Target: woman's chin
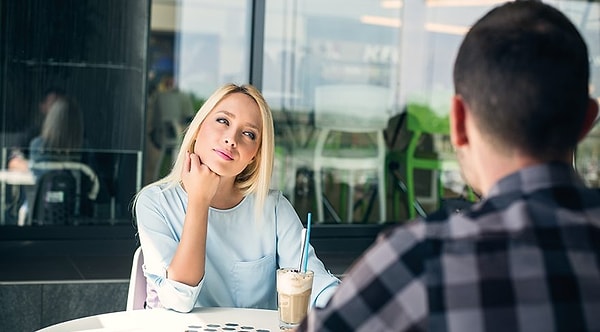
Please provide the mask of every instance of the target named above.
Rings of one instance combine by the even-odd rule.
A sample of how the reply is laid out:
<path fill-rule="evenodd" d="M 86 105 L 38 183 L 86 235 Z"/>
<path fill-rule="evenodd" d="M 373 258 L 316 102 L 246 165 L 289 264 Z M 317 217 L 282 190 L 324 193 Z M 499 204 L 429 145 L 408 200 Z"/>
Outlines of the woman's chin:
<path fill-rule="evenodd" d="M 221 166 L 217 165 L 212 166 L 207 164 L 207 165 L 212 172 L 220 176 L 221 177 L 230 177 L 235 176 L 235 174 L 231 174 L 231 171 Z"/>
<path fill-rule="evenodd" d="M 230 177 L 235 177 L 240 173 L 244 170 L 243 169 L 237 170 L 232 168 L 233 165 L 224 165 L 221 163 L 213 161 L 208 161 L 204 164 L 208 166 L 211 171 L 220 176 L 225 178 Z"/>

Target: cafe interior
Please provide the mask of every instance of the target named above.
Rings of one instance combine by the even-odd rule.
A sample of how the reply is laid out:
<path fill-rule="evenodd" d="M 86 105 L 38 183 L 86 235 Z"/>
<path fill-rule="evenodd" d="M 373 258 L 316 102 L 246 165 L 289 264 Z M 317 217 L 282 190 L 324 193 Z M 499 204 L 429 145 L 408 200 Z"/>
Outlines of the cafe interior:
<path fill-rule="evenodd" d="M 0 0 L 0 159 L 0 329 L 6 331 L 30 331 L 71 319 L 125 309 L 134 253 L 139 244 L 131 203 L 138 190 L 168 174 L 189 120 L 212 93 L 224 83 L 252 84 L 262 92 L 272 111 L 275 133 L 275 154 L 271 188 L 283 192 L 305 224 L 309 213 L 313 216 L 311 244 L 327 268 L 339 278 L 386 227 L 407 222 L 441 208 L 458 210 L 479 198 L 463 180 L 448 135 L 448 107 L 453 92 L 452 65 L 461 39 L 476 19 L 503 0 L 122 0 Z M 59 90 L 78 104 L 83 142 L 80 147 L 64 153 L 71 159 L 44 164 L 44 176 L 38 176 L 32 162 L 29 170 L 13 169 L 11 161 L 16 157 L 27 158 L 31 128 L 40 128 L 49 92 Z M 548 0 L 572 20 L 587 41 L 590 57 L 590 94 L 600 101 L 600 3 L 596 1 Z M 573 165 L 590 186 L 600 186 L 600 129 L 595 127 L 579 146 Z M 66 170 L 73 175 L 71 195 L 57 200 L 47 199 L 53 179 L 45 175 Z M 160 108 L 173 110 L 173 95 L 182 106 L 182 113 L 159 117 Z"/>

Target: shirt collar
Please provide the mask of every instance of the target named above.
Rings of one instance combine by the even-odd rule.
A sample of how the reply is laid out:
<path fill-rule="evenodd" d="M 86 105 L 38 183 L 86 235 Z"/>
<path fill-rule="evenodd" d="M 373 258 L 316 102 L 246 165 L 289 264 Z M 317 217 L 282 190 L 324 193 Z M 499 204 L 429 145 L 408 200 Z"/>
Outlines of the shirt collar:
<path fill-rule="evenodd" d="M 518 191 L 524 193 L 529 193 L 538 190 L 558 185 L 575 186 L 584 186 L 583 182 L 571 165 L 561 162 L 551 162 L 527 167 L 508 175 L 501 179 L 492 187 L 487 196 L 490 197 L 511 192 Z"/>

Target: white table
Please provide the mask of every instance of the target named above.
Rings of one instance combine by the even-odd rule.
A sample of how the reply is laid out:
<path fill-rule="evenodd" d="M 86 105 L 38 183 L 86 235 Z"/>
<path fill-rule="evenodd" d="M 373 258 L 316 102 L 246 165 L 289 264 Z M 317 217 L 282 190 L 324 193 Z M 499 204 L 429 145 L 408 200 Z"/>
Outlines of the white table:
<path fill-rule="evenodd" d="M 0 211 L 3 213 L 0 213 L 0 225 L 4 225 L 6 223 L 5 219 L 6 201 L 7 200 L 6 193 L 6 184 L 17 186 L 31 186 L 35 185 L 36 181 L 35 177 L 32 172 L 28 171 L 15 171 L 11 170 L 1 169 L 0 172 Z M 17 222 L 19 226 L 23 226 L 25 221 L 21 219 Z"/>
<path fill-rule="evenodd" d="M 199 332 L 208 331 L 221 331 L 276 332 L 280 331 L 278 321 L 278 314 L 276 310 L 233 308 L 197 308 L 189 313 L 179 313 L 174 311 L 161 309 L 136 310 L 116 312 L 81 318 L 53 325 L 40 330 L 37 332 L 90 331 L 130 331 L 174 331 L 178 332 L 195 331 Z"/>
<path fill-rule="evenodd" d="M 3 169 L 0 172 L 0 181 L 8 184 L 15 185 L 35 185 L 35 177 L 32 172 L 28 171 L 15 171 Z"/>

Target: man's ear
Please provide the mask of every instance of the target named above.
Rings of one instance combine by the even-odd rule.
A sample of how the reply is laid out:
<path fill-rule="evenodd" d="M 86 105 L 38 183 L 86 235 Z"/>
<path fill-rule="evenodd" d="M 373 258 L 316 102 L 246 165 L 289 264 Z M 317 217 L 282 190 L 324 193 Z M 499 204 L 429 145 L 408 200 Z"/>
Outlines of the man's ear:
<path fill-rule="evenodd" d="M 588 106 L 583 125 L 582 129 L 579 135 L 579 141 L 581 141 L 589 132 L 593 127 L 598 114 L 598 104 L 595 99 L 590 98 L 588 101 Z"/>
<path fill-rule="evenodd" d="M 468 137 L 466 129 L 466 120 L 467 114 L 466 107 L 467 107 L 464 101 L 460 95 L 455 95 L 452 97 L 449 116 L 450 128 L 450 137 L 452 145 L 456 148 L 458 148 L 464 145 L 468 144 Z"/>

